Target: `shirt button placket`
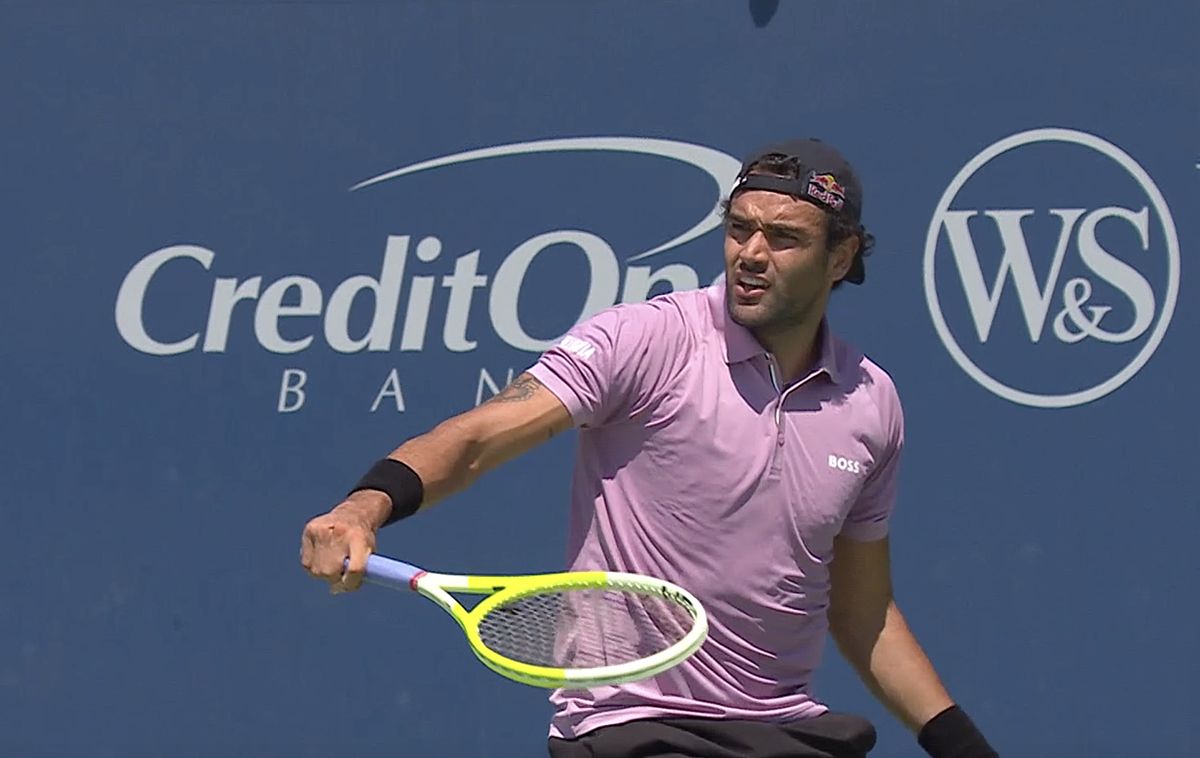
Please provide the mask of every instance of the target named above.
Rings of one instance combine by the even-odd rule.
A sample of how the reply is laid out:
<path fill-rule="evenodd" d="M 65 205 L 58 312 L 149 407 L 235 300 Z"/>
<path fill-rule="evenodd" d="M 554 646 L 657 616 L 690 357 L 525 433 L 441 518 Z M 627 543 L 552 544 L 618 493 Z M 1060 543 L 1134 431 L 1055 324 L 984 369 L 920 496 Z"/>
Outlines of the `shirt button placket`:
<path fill-rule="evenodd" d="M 775 362 L 773 356 L 768 356 L 768 365 L 771 381 L 776 395 L 773 416 L 775 424 L 776 438 L 776 444 L 772 453 L 772 461 L 769 474 L 773 477 L 779 476 L 782 466 L 782 450 L 785 440 L 785 432 L 783 424 L 783 405 L 786 395 L 782 390 L 779 382 Z"/>

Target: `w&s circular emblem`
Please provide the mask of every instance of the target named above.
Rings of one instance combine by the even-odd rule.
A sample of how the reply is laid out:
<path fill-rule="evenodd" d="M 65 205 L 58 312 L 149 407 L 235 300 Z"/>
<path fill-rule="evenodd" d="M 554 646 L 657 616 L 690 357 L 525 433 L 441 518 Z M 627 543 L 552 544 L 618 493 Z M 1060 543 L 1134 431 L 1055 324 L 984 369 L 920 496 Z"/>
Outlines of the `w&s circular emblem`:
<path fill-rule="evenodd" d="M 1150 359 L 1168 329 L 1179 289 L 1180 252 L 1176 230 L 1167 203 L 1148 173 L 1120 147 L 1081 131 L 1047 128 L 1018 133 L 996 142 L 968 161 L 950 183 L 939 201 L 927 234 L 923 269 L 926 300 L 938 335 L 957 364 L 981 386 L 1010 401 L 1034 407 L 1066 407 L 1090 402 L 1111 393 L 1132 378 Z"/>

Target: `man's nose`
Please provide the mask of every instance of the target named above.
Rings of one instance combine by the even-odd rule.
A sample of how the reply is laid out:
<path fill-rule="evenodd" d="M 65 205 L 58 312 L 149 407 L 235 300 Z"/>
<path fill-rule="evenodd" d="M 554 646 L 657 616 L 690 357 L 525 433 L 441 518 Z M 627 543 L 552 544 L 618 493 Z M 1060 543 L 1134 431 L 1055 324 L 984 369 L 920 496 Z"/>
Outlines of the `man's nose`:
<path fill-rule="evenodd" d="M 753 234 L 749 237 L 741 247 L 738 254 L 739 267 L 754 273 L 759 273 L 765 270 L 767 265 L 769 247 L 764 233 L 760 230 L 755 230 Z"/>

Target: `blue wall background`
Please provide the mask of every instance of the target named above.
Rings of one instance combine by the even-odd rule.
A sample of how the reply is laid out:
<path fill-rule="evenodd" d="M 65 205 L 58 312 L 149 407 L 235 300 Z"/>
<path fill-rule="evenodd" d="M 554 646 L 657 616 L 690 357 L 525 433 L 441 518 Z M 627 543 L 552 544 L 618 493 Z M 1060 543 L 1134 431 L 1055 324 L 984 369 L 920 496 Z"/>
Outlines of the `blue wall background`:
<path fill-rule="evenodd" d="M 28 756 L 496 756 L 541 754 L 549 711 L 542 693 L 492 676 L 470 656 L 451 621 L 425 601 L 375 590 L 331 598 L 296 563 L 301 524 L 333 504 L 373 458 L 478 400 L 482 371 L 499 381 L 537 358 L 500 337 L 487 304 L 516 298 L 521 326 L 539 340 L 561 334 L 580 313 L 592 277 L 578 248 L 560 244 L 535 258 L 519 288 L 493 293 L 492 278 L 519 245 L 548 231 L 585 230 L 612 248 L 623 286 L 631 266 L 687 266 L 703 284 L 719 272 L 719 231 L 637 262 L 628 259 L 696 224 L 718 198 L 713 179 L 684 161 L 613 151 L 531 153 L 430 169 L 350 192 L 352 185 L 395 169 L 473 149 L 568 137 L 642 137 L 702 146 L 737 158 L 763 142 L 810 133 L 835 142 L 859 168 L 867 187 L 866 219 L 879 240 L 865 287 L 838 291 L 833 323 L 892 373 L 906 402 L 908 446 L 893 536 L 898 596 L 950 689 L 1008 756 L 1200 755 L 1194 711 L 1198 508 L 1196 344 L 1200 315 L 1190 291 L 1196 223 L 1200 77 L 1194 47 L 1200 13 L 1194 2 L 795 3 L 310 2 L 7 2 L 0 6 L 0 195 L 6 275 L 0 281 L 4 550 L 0 552 L 0 754 Z M 443 571 L 530 572 L 561 565 L 571 435 L 485 477 L 473 490 L 381 536 L 380 551 Z M 949 206 L 982 212 L 970 225 L 988 286 L 1002 269 L 1003 241 L 982 211 L 1030 209 L 1025 237 L 1038 284 L 1050 280 L 1061 209 L 1147 208 L 1143 224 L 1111 216 L 1098 226 L 1099 245 L 1135 273 L 1105 278 L 1087 266 L 1072 225 L 1035 344 L 1011 278 L 998 293 L 992 336 L 980 343 L 937 206 L 952 179 L 975 155 L 1007 136 L 1049 126 L 1080 131 L 1121 149 L 1154 181 L 1174 222 L 1167 222 L 1144 185 L 1102 152 L 1063 142 L 1034 142 L 986 163 Z M 325 305 L 337 285 L 356 274 L 378 277 L 390 235 L 412 237 L 389 350 L 337 352 L 323 335 Z M 233 309 L 225 350 L 202 351 L 215 280 L 262 278 L 258 292 L 286 275 L 309 277 L 322 292 L 321 314 L 281 319 L 284 339 L 315 338 L 299 353 L 272 353 L 256 339 L 254 299 Z M 1049 409 L 1007 401 L 972 379 L 952 357 L 934 325 L 925 273 L 927 235 L 933 286 L 953 337 L 988 375 L 1032 393 L 1059 394 L 1100 384 L 1134 359 L 1164 318 L 1168 325 L 1148 361 L 1120 388 L 1084 403 Z M 151 336 L 168 343 L 198 334 L 198 348 L 171 356 L 138 351 L 117 329 L 117 293 L 145 256 L 178 244 L 211 250 L 211 265 L 172 260 L 151 281 L 139 311 Z M 869 715 L 880 727 L 879 756 L 918 756 L 913 740 L 873 701 L 832 650 L 817 691 L 836 707 Z M 463 335 L 475 348 L 454 352 L 443 337 L 452 290 L 441 283 L 464 258 L 488 281 L 473 292 Z M 1103 306 L 1098 328 L 1112 334 L 1136 325 L 1135 295 L 1150 291 L 1153 326 L 1122 342 L 1054 337 L 1057 315 L 1076 333 Z M 415 277 L 434 277 L 423 349 L 400 349 Z M 286 370 L 305 371 L 303 407 L 279 412 Z M 350 336 L 365 335 L 373 314 L 369 296 L 350 309 Z M 1168 315 L 1172 225 L 1179 240 L 1178 302 Z M 1074 311 L 1062 294 L 1073 276 L 1094 287 Z M 442 242 L 439 258 L 419 260 L 415 243 L 429 236 Z M 386 396 L 371 410 L 393 369 L 404 401 Z"/>

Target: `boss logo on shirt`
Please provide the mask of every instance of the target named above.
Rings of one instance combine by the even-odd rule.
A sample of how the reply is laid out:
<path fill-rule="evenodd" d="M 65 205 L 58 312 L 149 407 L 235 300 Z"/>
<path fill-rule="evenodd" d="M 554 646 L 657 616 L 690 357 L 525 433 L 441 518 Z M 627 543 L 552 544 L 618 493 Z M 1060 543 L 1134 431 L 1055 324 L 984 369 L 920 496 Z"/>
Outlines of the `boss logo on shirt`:
<path fill-rule="evenodd" d="M 828 457 L 828 463 L 829 467 L 850 473 L 857 474 L 861 473 L 861 464 L 857 461 L 831 454 Z"/>

